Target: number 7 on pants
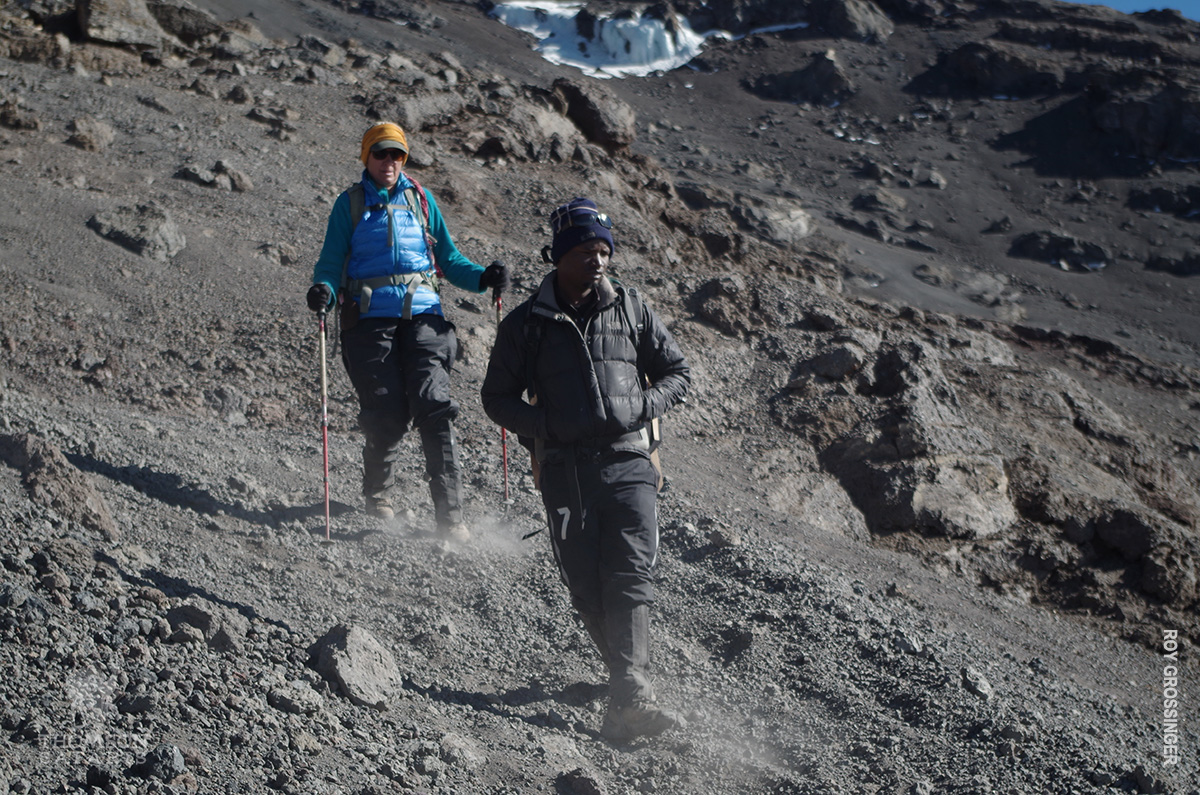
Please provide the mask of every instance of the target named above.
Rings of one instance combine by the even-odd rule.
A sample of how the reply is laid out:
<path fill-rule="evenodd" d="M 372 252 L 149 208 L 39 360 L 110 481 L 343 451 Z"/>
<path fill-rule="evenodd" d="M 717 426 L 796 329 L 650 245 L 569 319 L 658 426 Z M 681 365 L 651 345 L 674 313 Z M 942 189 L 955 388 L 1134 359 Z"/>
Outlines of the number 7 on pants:
<path fill-rule="evenodd" d="M 562 541 L 566 539 L 567 530 L 570 520 L 571 512 L 569 507 L 565 506 L 557 509 L 557 512 L 561 518 L 561 525 L 559 531 L 559 536 Z"/>

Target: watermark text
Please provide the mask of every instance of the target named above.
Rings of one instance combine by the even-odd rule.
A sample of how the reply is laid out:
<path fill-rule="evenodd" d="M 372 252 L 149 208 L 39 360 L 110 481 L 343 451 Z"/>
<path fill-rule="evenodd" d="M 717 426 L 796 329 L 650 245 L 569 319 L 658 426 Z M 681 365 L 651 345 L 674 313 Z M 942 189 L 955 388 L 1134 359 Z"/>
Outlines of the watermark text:
<path fill-rule="evenodd" d="M 1180 686 L 1179 663 L 1180 642 L 1177 630 L 1163 630 L 1163 651 L 1162 698 L 1162 743 L 1163 763 L 1168 766 L 1178 765 L 1180 761 L 1180 722 L 1182 718 Z"/>

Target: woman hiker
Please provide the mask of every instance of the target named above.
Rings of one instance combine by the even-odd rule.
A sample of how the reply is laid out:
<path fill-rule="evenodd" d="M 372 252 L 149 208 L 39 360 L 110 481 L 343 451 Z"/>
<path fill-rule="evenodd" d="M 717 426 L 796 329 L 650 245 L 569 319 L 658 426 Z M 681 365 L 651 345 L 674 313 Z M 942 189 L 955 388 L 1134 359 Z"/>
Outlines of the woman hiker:
<path fill-rule="evenodd" d="M 403 171 L 409 150 L 404 131 L 397 124 L 381 123 L 370 127 L 361 138 L 360 158 L 365 167 L 360 181 L 339 195 L 331 211 L 324 240 L 307 297 L 308 308 L 320 313 L 340 304 L 342 358 L 360 403 L 359 421 L 364 435 L 362 491 L 368 513 L 385 520 L 395 516 L 389 497 L 400 440 L 410 424 L 420 433 L 438 535 L 463 542 L 471 536 L 463 518 L 459 456 L 453 424 L 460 407 L 450 394 L 450 374 L 458 348 L 453 324 L 444 317 L 439 293 L 444 280 L 471 293 L 492 289 L 497 297 L 511 285 L 506 267 L 499 260 L 484 268 L 458 252 L 433 195 Z"/>

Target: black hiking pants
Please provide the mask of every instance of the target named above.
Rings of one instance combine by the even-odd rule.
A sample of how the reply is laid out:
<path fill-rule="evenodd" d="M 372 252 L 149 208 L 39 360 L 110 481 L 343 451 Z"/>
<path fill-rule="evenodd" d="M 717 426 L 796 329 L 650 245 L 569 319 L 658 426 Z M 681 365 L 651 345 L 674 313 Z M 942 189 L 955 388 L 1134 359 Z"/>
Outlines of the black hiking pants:
<path fill-rule="evenodd" d="M 613 704 L 626 705 L 641 700 L 655 699 L 649 673 L 649 607 L 654 599 L 653 576 L 658 553 L 657 499 L 657 472 L 646 455 L 633 452 L 596 451 L 580 448 L 561 451 L 541 465 L 540 485 L 547 516 L 554 555 L 574 605 L 605 660 L 610 672 L 610 696 Z"/>
<path fill-rule="evenodd" d="M 390 318 L 366 318 L 341 334 L 343 361 L 360 403 L 359 421 L 365 437 L 363 452 L 363 495 L 368 498 L 381 497 L 393 483 L 400 442 L 410 424 L 419 432 L 426 463 L 426 474 L 439 530 L 462 521 L 460 465 L 453 424 L 460 407 L 450 394 L 450 374 L 456 355 L 457 343 L 453 325 L 440 315 L 420 314 L 409 320 Z"/>

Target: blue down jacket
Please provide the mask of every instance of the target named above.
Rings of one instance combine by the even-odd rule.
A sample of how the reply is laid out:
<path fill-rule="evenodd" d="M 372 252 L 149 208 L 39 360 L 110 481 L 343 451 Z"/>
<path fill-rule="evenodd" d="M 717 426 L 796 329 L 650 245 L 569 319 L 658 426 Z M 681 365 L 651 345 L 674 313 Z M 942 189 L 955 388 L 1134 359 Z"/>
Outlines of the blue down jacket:
<path fill-rule="evenodd" d="M 428 249 L 418 217 L 405 203 L 403 192 L 414 184 L 404 174 L 390 191 L 379 188 L 364 171 L 361 179 L 365 205 L 364 214 L 357 224 L 352 223 L 348 191 L 339 195 L 331 211 L 322 251 L 314 268 L 313 283 L 326 283 L 335 296 L 341 283 L 344 263 L 350 280 L 423 272 L 431 269 Z M 461 254 L 454 245 L 432 194 L 425 190 L 429 206 L 429 222 L 437 263 L 446 278 L 458 288 L 480 293 L 479 278 L 484 269 Z M 361 317 L 401 317 L 408 287 L 402 283 L 375 288 L 372 292 L 368 310 Z M 413 296 L 412 314 L 443 314 L 439 295 L 428 285 L 418 284 Z"/>

